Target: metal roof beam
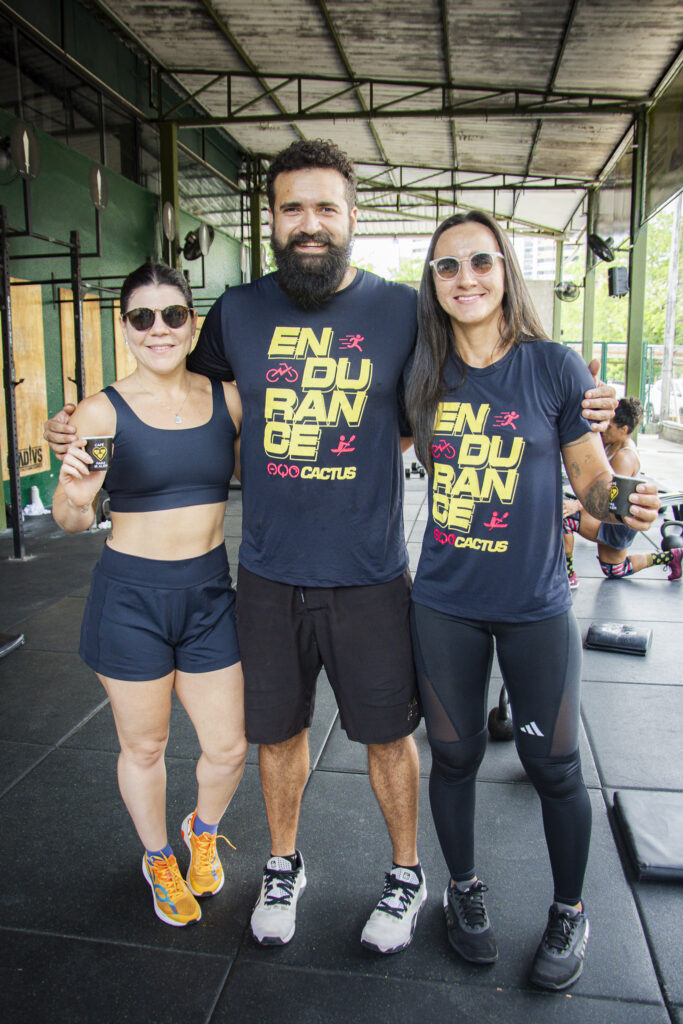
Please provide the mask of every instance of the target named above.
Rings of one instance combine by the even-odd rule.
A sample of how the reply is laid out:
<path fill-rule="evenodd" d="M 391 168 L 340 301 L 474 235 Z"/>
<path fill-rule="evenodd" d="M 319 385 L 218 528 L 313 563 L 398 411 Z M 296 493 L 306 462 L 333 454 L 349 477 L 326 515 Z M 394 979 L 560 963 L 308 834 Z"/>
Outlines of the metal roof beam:
<path fill-rule="evenodd" d="M 450 40 L 448 22 L 448 0 L 441 0 L 440 5 L 442 40 L 442 49 L 445 74 L 448 81 L 451 81 L 451 55 Z M 457 135 L 455 122 L 452 118 L 450 121 L 450 129 L 452 152 L 452 158 L 453 168 L 457 168 L 458 163 L 457 150 Z M 448 102 L 452 104 L 452 92 L 448 89 L 447 98 Z"/>
<path fill-rule="evenodd" d="M 208 172 L 209 176 L 214 177 L 222 181 L 226 184 L 234 191 L 238 193 L 244 190 L 240 186 L 221 171 L 216 168 L 183 143 L 179 141 L 177 143 L 178 150 L 190 158 L 192 162 Z M 181 167 L 179 173 L 181 179 L 183 178 L 184 171 Z"/>
<path fill-rule="evenodd" d="M 248 55 L 222 18 L 209 0 L 198 0 L 201 4 L 219 31 L 228 42 L 264 92 L 269 94 L 271 90 L 260 71 Z M 278 110 L 282 114 L 286 113 L 285 109 L 278 98 L 272 95 L 268 95 L 268 99 Z M 305 137 L 297 125 L 292 123 L 292 128 L 302 140 Z M 179 119 L 178 124 L 182 124 Z M 291 124 L 291 118 L 288 119 Z"/>
<path fill-rule="evenodd" d="M 387 213 L 384 219 L 366 222 L 374 224 L 389 224 L 395 221 L 413 220 L 423 222 L 430 219 L 427 215 L 405 210 L 401 208 L 397 211 L 395 207 L 375 208 L 377 207 L 359 205 L 359 211 L 364 211 L 370 213 Z M 492 214 L 496 220 L 504 223 L 509 226 L 514 221 L 515 230 L 522 228 L 526 229 L 525 233 L 530 233 L 558 239 L 563 238 L 563 231 L 554 228 L 494 212 Z M 450 208 L 454 208 L 467 210 L 476 208 L 464 203 L 444 202 L 442 208 L 444 217 Z M 355 235 L 363 234 L 363 224 L 360 220 Z"/>
<path fill-rule="evenodd" d="M 494 95 L 523 95 L 566 99 L 589 98 L 595 101 L 618 101 L 636 105 L 649 102 L 649 97 L 645 95 L 575 89 L 553 90 L 507 83 L 494 88 L 458 81 L 411 78 L 397 78 L 378 76 L 354 75 L 352 79 L 354 86 L 392 86 L 409 89 L 429 88 L 442 90 L 447 89 L 459 92 Z M 174 66 L 162 69 L 169 75 L 186 77 L 195 76 L 209 77 L 220 74 L 225 77 L 247 79 L 253 78 L 291 80 L 306 83 L 327 83 L 331 85 L 348 84 L 350 78 L 337 75 L 309 73 L 295 75 L 272 70 L 265 71 L 256 69 L 252 71 L 224 70 L 193 66 Z M 200 0 L 202 4 L 209 0 Z"/>
<path fill-rule="evenodd" d="M 492 192 L 557 191 L 577 191 L 584 190 L 595 183 L 591 180 L 586 180 L 585 182 L 568 184 L 537 184 L 521 182 L 495 185 L 479 185 L 457 184 L 453 186 L 424 186 L 420 189 L 410 186 L 366 186 L 359 184 L 358 193 L 374 193 L 378 194 L 398 192 L 410 195 L 425 195 L 430 192 L 437 193 L 451 193 L 455 190 L 459 192 Z"/>
<path fill-rule="evenodd" d="M 458 173 L 462 175 L 474 175 L 473 181 L 484 181 L 493 177 L 521 178 L 521 172 L 516 173 L 495 171 L 485 171 L 480 168 L 470 168 L 462 166 L 458 168 Z M 392 170 L 424 170 L 443 173 L 449 173 L 451 167 L 430 165 L 413 162 L 407 164 L 392 164 L 388 165 Z M 571 175 L 531 174 L 528 179 L 539 181 L 556 181 L 561 180 L 565 182 L 575 181 L 579 187 L 587 180 L 583 177 L 575 177 Z M 366 160 L 359 160 L 358 165 L 371 167 L 377 166 L 385 170 L 385 165 Z"/>
<path fill-rule="evenodd" d="M 548 83 L 547 92 L 545 98 L 547 102 L 548 95 L 554 90 L 556 80 L 568 41 L 569 36 L 574 20 L 579 0 L 572 0 L 570 9 Z M 539 139 L 542 127 L 542 121 L 538 120 L 525 167 L 524 178 L 529 174 Z M 513 201 L 513 215 L 516 210 L 519 196 Z"/>
<path fill-rule="evenodd" d="M 361 91 L 355 84 L 356 77 L 354 73 L 340 37 L 327 6 L 326 0 L 317 0 L 318 6 L 328 31 L 333 41 L 354 90 L 358 102 L 363 112 L 368 113 L 364 98 Z M 368 126 L 379 155 L 385 163 L 389 161 L 375 126 L 369 119 Z"/>
<path fill-rule="evenodd" d="M 598 118 L 619 115 L 633 116 L 634 106 L 629 102 L 597 104 L 579 102 L 560 107 L 542 103 L 518 104 L 513 106 L 473 107 L 462 110 L 450 107 L 445 103 L 438 107 L 397 110 L 393 109 L 370 108 L 367 112 L 360 110 L 327 111 L 323 110 L 308 113 L 300 109 L 269 114 L 173 117 L 179 128 L 215 127 L 244 124 L 288 123 L 296 127 L 295 121 L 356 121 L 370 117 L 390 119 L 415 119 L 419 120 L 454 117 L 472 119 L 532 120 L 539 119 Z"/>
<path fill-rule="evenodd" d="M 555 83 L 566 48 L 577 10 L 580 0 L 572 0 L 572 2 L 558 50 L 548 84 L 548 92 L 552 92 L 555 86 Z"/>

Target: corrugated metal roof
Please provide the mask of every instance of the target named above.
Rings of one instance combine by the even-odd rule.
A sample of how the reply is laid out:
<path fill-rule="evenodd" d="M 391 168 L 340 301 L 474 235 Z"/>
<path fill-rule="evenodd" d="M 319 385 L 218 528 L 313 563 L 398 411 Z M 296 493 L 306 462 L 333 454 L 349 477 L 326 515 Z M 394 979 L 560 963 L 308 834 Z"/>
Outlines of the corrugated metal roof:
<path fill-rule="evenodd" d="M 584 194 L 580 186 L 596 182 L 632 124 L 634 103 L 647 101 L 681 50 L 683 16 L 680 0 L 479 0 L 471 4 L 446 0 L 164 0 L 91 0 L 94 7 L 115 17 L 189 95 L 199 89 L 192 117 L 187 106 L 176 113 L 196 123 L 206 117 L 222 124 L 245 154 L 266 160 L 298 137 L 332 137 L 357 163 L 361 177 L 383 185 L 421 179 L 422 197 L 396 199 L 396 195 L 362 191 L 359 230 L 375 231 L 384 218 L 392 234 L 400 222 L 433 228 L 437 184 L 440 214 L 447 215 L 455 203 L 483 207 L 553 232 L 567 232 Z M 194 208 L 217 223 L 235 221 L 223 198 L 195 200 Z M 515 177 L 484 180 L 475 192 L 465 190 L 474 173 Z M 442 172 L 441 179 L 425 180 L 430 170 Z M 194 191 L 183 181 L 184 203 Z M 517 188 L 494 192 L 502 184 Z M 581 227 L 580 212 L 571 226 Z M 541 192 L 544 181 L 553 189 Z"/>

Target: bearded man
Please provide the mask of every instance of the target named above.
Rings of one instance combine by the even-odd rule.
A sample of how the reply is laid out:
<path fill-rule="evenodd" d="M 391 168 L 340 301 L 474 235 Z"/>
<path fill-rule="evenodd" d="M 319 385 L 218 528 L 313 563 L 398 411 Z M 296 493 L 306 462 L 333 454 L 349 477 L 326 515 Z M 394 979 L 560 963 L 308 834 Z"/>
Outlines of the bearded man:
<path fill-rule="evenodd" d="M 299 811 L 309 768 L 308 729 L 312 719 L 317 676 L 323 664 L 339 705 L 341 724 L 349 738 L 367 745 L 370 780 L 389 830 L 394 858 L 382 896 L 360 939 L 365 945 L 388 954 L 408 945 L 427 892 L 416 849 L 419 764 L 412 733 L 420 720 L 408 625 L 410 583 L 402 524 L 402 478 L 398 392 L 403 368 L 413 348 L 416 328 L 415 292 L 349 266 L 356 215 L 354 166 L 334 144 L 318 141 L 294 143 L 271 162 L 267 181 L 271 238 L 278 273 L 226 292 L 209 313 L 190 364 L 193 371 L 235 379 L 243 401 L 242 447 L 243 529 L 238 582 L 238 630 L 245 679 L 247 738 L 260 745 L 259 763 L 272 843 L 260 896 L 250 921 L 255 939 L 263 945 L 287 943 L 294 934 L 296 903 L 306 883 L 303 859 L 296 846 Z"/>

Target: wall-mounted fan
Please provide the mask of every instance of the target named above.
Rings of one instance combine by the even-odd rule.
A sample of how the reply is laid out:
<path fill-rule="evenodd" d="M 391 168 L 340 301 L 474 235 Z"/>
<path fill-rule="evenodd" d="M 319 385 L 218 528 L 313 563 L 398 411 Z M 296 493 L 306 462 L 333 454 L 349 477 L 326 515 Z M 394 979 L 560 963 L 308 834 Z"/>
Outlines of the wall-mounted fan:
<path fill-rule="evenodd" d="M 581 286 L 573 282 L 559 282 L 554 289 L 554 293 L 557 298 L 564 302 L 575 302 L 580 296 Z"/>
<path fill-rule="evenodd" d="M 590 250 L 601 260 L 607 262 L 611 262 L 615 259 L 614 248 L 613 250 L 614 240 L 612 237 L 604 238 L 597 234 L 589 234 L 587 239 Z"/>
<path fill-rule="evenodd" d="M 213 227 L 202 223 L 197 231 L 189 231 L 185 237 L 182 253 L 185 259 L 191 261 L 207 255 L 213 241 L 215 234 Z"/>

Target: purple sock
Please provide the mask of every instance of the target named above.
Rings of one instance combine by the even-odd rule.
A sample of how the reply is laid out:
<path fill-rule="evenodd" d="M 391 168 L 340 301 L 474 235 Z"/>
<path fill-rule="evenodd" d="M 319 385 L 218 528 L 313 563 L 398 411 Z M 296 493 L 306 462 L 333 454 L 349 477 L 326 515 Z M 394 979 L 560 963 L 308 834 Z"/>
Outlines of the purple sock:
<path fill-rule="evenodd" d="M 218 824 L 213 825 L 207 824 L 200 819 L 196 814 L 192 830 L 195 835 L 203 833 L 217 834 Z"/>
<path fill-rule="evenodd" d="M 161 850 L 155 851 L 146 850 L 146 854 L 148 859 L 159 858 L 164 857 L 169 858 L 173 855 L 173 851 L 171 846 L 167 843 Z"/>

